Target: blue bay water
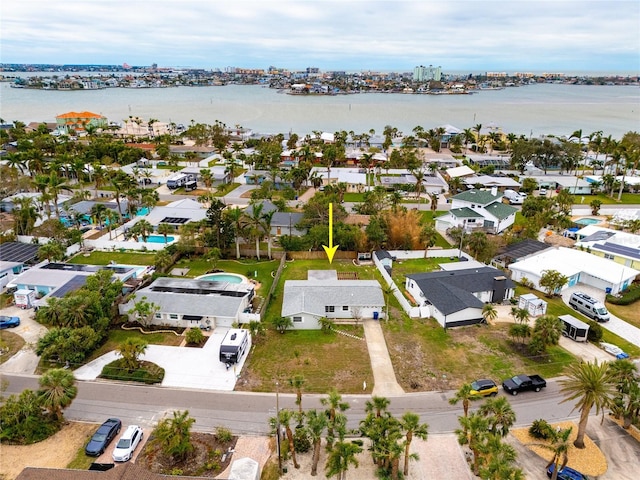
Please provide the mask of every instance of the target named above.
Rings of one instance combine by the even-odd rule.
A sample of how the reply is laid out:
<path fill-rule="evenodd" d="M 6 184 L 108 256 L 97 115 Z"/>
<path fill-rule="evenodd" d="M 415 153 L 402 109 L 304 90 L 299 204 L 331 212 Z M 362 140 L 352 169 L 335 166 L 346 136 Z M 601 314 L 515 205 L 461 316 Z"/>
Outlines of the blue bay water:
<path fill-rule="evenodd" d="M 470 95 L 423 95 L 378 93 L 331 96 L 293 96 L 260 86 L 231 85 L 216 87 L 188 87 L 145 89 L 126 89 L 122 88 L 86 91 L 53 91 L 10 88 L 7 82 L 0 84 L 0 117 L 6 121 L 55 121 L 56 115 L 71 111 L 89 111 L 105 115 L 109 121 L 121 122 L 130 116 L 187 124 L 191 122 L 212 123 L 218 120 L 230 126 L 240 125 L 261 133 L 279 133 L 294 132 L 302 135 L 316 131 L 351 131 L 362 133 L 373 129 L 380 134 L 387 124 L 407 134 L 417 125 L 429 130 L 448 123 L 463 130 L 482 123 L 484 132 L 490 126 L 500 127 L 504 132 L 536 136 L 545 134 L 568 135 L 581 128 L 585 135 L 597 131 L 619 138 L 628 131 L 640 131 L 640 88 L 632 86 L 590 86 L 551 84 L 540 84 L 497 90 L 486 90 Z"/>

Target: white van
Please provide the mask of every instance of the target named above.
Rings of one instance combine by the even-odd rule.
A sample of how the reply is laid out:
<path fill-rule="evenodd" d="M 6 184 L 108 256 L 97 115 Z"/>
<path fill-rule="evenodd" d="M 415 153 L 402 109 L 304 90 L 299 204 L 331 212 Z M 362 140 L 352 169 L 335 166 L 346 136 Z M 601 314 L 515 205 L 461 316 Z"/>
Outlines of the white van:
<path fill-rule="evenodd" d="M 596 299 L 582 292 L 575 292 L 570 296 L 569 305 L 576 310 L 593 319 L 599 322 L 606 322 L 610 320 L 609 313 L 604 305 Z"/>

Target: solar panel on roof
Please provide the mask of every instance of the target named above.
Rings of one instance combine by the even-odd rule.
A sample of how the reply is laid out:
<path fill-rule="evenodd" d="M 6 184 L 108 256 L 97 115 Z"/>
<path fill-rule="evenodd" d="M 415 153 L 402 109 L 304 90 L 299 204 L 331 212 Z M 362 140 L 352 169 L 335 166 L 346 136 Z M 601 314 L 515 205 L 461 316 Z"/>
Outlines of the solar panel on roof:
<path fill-rule="evenodd" d="M 164 219 L 160 221 L 160 223 L 177 224 L 183 224 L 189 221 L 189 218 L 175 217 L 165 217 Z"/>
<path fill-rule="evenodd" d="M 4 261 L 25 263 L 34 261 L 37 256 L 39 245 L 21 243 L 19 242 L 9 242 L 0 244 L 0 260 Z"/>
<path fill-rule="evenodd" d="M 70 280 L 53 293 L 52 296 L 57 297 L 63 297 L 66 293 L 77 290 L 83 286 L 86 282 L 88 277 L 84 275 L 76 275 Z"/>

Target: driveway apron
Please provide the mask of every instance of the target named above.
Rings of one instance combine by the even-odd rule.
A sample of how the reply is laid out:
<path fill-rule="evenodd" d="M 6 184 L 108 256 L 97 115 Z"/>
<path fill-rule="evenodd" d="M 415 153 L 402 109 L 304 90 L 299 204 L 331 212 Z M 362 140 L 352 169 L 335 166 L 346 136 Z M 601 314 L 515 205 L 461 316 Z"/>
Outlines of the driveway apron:
<path fill-rule="evenodd" d="M 370 319 L 365 319 L 363 323 L 364 327 L 364 331 L 374 377 L 374 386 L 372 395 L 385 397 L 403 395 L 404 391 L 397 381 L 384 336 L 379 321 Z"/>

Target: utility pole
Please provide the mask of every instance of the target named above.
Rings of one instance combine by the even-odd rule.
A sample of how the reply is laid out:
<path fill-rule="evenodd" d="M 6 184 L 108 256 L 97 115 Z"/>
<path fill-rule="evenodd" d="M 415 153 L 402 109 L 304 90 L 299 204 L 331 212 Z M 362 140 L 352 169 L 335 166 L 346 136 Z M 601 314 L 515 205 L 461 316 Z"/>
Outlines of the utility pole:
<path fill-rule="evenodd" d="M 280 477 L 282 474 L 282 462 L 280 440 L 280 429 L 281 431 L 279 416 L 279 384 L 276 380 L 275 387 L 276 385 L 276 444 L 278 459 L 278 476 Z"/>

